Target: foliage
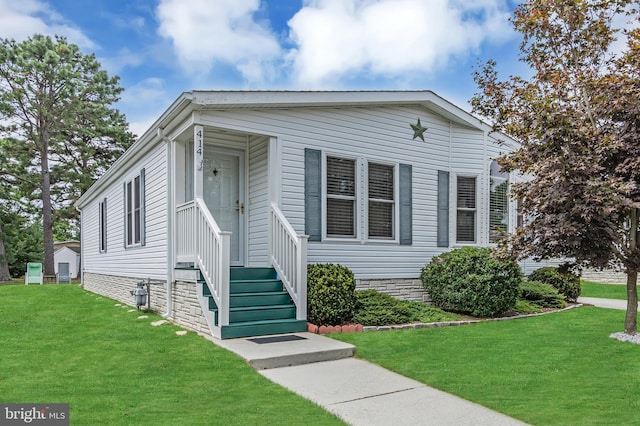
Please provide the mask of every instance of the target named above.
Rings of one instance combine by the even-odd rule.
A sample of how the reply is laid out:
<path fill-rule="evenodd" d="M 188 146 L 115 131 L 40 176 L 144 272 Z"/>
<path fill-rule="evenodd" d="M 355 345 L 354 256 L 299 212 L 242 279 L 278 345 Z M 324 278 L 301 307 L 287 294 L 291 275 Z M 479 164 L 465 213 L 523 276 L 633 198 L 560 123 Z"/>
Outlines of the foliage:
<path fill-rule="evenodd" d="M 77 225 L 78 214 L 71 205 L 90 184 L 134 141 L 124 117 L 110 106 L 118 101 L 122 89 L 118 85 L 118 78 L 108 76 L 94 56 L 82 54 L 78 46 L 68 43 L 65 38 L 36 35 L 18 44 L 15 40 L 0 39 L 0 142 L 0 183 L 17 188 L 10 200 L 18 202 L 26 213 L 39 212 L 42 220 L 45 274 L 53 274 L 53 223 L 63 221 Z M 69 233 L 68 226 L 58 226 L 58 233 Z"/>
<path fill-rule="evenodd" d="M 580 280 L 578 276 L 568 271 L 555 267 L 543 267 L 532 272 L 529 276 L 529 280 L 538 281 L 550 285 L 556 289 L 559 293 L 563 295 L 565 300 L 572 302 L 575 302 L 580 295 L 581 289 Z"/>
<path fill-rule="evenodd" d="M 424 302 L 399 300 L 390 295 L 370 289 L 356 292 L 357 304 L 353 322 L 367 326 L 379 326 L 420 322 L 424 323 L 444 321 L 451 321 L 459 319 L 458 315 L 445 312 L 439 309 L 431 307 Z"/>
<path fill-rule="evenodd" d="M 517 5 L 512 20 L 515 30 L 522 35 L 520 59 L 531 67 L 533 75 L 526 78 L 515 76 L 503 81 L 499 80 L 495 61 L 490 61 L 473 76 L 480 90 L 472 100 L 473 111 L 487 117 L 494 125 L 494 130 L 507 134 L 519 141 L 519 148 L 499 159 L 504 171 L 517 171 L 527 176 L 527 182 L 512 185 L 512 195 L 521 202 L 527 221 L 508 241 L 513 253 L 520 258 L 542 258 L 565 257 L 574 258 L 579 264 L 599 268 L 621 263 L 628 275 L 627 283 L 632 298 L 625 322 L 625 332 L 636 333 L 637 275 L 640 265 L 639 227 L 640 187 L 640 84 L 640 27 L 623 33 L 615 24 L 625 22 L 625 12 L 637 22 L 636 3 L 629 0 L 572 1 L 558 0 L 529 0 Z M 616 40 L 627 43 L 627 50 L 620 51 L 611 44 Z"/>
<path fill-rule="evenodd" d="M 640 391 L 640 365 L 637 361 L 640 351 L 638 345 L 622 343 L 610 338 L 610 334 L 619 330 L 615 325 L 624 319 L 624 312 L 611 309 L 583 307 L 576 309 L 524 319 L 504 321 L 488 321 L 470 326 L 398 331 L 391 333 L 351 333 L 333 334 L 332 338 L 356 345 L 359 357 L 433 387 L 453 394 L 534 425 L 625 425 L 638 423 L 638 398 Z M 602 407 L 616 407 L 615 410 Z"/>
<path fill-rule="evenodd" d="M 293 424 L 317 425 L 342 424 L 337 418 L 311 402 L 264 378 L 240 358 L 192 332 L 184 336 L 175 335 L 180 328 L 169 323 L 155 328 L 149 324 L 163 318 L 152 314 L 146 319 L 138 319 L 138 311 L 129 312 L 129 306 L 115 306 L 115 300 L 84 291 L 76 285 L 63 284 L 36 286 L 14 285 L 0 286 L 0 340 L 2 344 L 2 368 L 0 384 L 0 394 L 5 401 L 59 401 L 69 403 L 71 408 L 71 425 L 137 425 L 148 424 L 167 425 L 176 424 L 189 425 L 222 424 L 228 425 Z M 202 388 L 217 402 L 204 405 L 199 394 Z M 29 379 L 25 380 L 25 371 L 29 371 Z"/>
<path fill-rule="evenodd" d="M 356 297 L 355 292 L 356 282 L 352 271 L 344 265 L 330 264 L 313 264 L 307 266 L 308 320 L 312 323 L 318 325 L 341 325 L 352 320 L 356 305 Z"/>
<path fill-rule="evenodd" d="M 563 296 L 559 294 L 558 290 L 552 286 L 539 281 L 530 280 L 526 281 L 523 281 L 520 286 L 520 297 L 525 300 L 542 307 L 555 308 L 561 308 L 566 306 Z"/>
<path fill-rule="evenodd" d="M 521 314 L 530 314 L 541 313 L 542 311 L 541 307 L 534 303 L 522 299 L 518 299 L 515 307 L 515 311 Z"/>
<path fill-rule="evenodd" d="M 465 247 L 434 257 L 429 264 L 422 269 L 421 279 L 424 287 L 431 297 L 434 305 L 446 310 L 467 313 L 477 316 L 493 316 L 514 308 L 518 293 L 518 287 L 522 279 L 522 275 L 520 269 L 516 263 L 508 259 L 502 259 L 492 256 L 491 250 L 487 248 Z"/>

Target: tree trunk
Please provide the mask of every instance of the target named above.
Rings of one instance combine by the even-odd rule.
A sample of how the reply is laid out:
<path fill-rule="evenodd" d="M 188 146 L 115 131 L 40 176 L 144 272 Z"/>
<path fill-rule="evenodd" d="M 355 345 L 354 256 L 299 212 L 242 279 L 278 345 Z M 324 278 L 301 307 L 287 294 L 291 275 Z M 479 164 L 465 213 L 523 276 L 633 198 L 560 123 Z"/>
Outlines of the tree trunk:
<path fill-rule="evenodd" d="M 44 266 L 44 275 L 55 275 L 53 240 L 53 215 L 51 199 L 51 184 L 50 173 L 48 165 L 48 145 L 49 134 L 43 135 L 43 141 L 41 151 L 42 194 L 43 220 Z"/>
<path fill-rule="evenodd" d="M 637 282 L 638 270 L 637 266 L 628 265 L 627 268 L 627 306 L 625 319 L 624 332 L 630 335 L 635 335 L 637 331 L 637 315 L 638 305 Z M 632 209 L 630 219 L 629 247 L 634 254 L 638 241 L 638 224 L 639 220 L 638 213 L 638 209 Z M 631 265 L 637 265 L 634 261 Z"/>
<path fill-rule="evenodd" d="M 626 334 L 635 335 L 637 331 L 637 317 L 638 305 L 637 282 L 638 270 L 627 270 L 627 307 L 625 319 L 624 331 Z"/>
<path fill-rule="evenodd" d="M 0 222 L 0 282 L 5 281 L 11 281 L 11 276 L 9 271 L 8 262 L 2 232 L 2 225 Z"/>

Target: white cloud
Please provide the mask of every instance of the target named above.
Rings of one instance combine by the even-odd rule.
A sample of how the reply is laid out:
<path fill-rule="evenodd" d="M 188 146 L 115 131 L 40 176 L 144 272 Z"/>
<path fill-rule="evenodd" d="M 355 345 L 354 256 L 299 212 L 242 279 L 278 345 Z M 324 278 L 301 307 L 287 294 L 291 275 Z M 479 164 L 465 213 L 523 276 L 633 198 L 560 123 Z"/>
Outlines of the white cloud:
<path fill-rule="evenodd" d="M 120 102 L 133 106 L 146 106 L 155 104 L 159 101 L 165 101 L 166 93 L 165 81 L 163 79 L 155 77 L 151 77 L 143 80 L 134 85 L 129 87 L 123 92 Z"/>
<path fill-rule="evenodd" d="M 22 41 L 35 34 L 40 34 L 52 36 L 56 35 L 65 36 L 69 41 L 83 48 L 93 49 L 97 46 L 79 29 L 70 24 L 45 2 L 38 0 L 0 0 L 0 38 L 11 39 L 18 41 Z"/>
<path fill-rule="evenodd" d="M 171 40 L 181 66 L 195 74 L 204 74 L 211 70 L 215 62 L 221 62 L 233 66 L 240 71 L 246 80 L 253 82 L 262 80 L 270 73 L 273 63 L 282 52 L 277 40 L 266 24 L 254 21 L 254 14 L 260 9 L 260 0 L 218 0 L 214 2 L 207 0 L 161 0 L 157 9 L 160 35 Z"/>
<path fill-rule="evenodd" d="M 478 1 L 450 0 L 306 0 L 304 6 L 289 22 L 291 40 L 297 46 L 290 51 L 288 56 L 299 84 L 308 87 L 325 87 L 353 72 L 367 72 L 388 77 L 417 72 L 428 73 L 444 66 L 453 58 L 462 57 L 479 50 L 483 43 L 504 41 L 514 35 L 508 20 L 510 12 L 505 0 L 482 0 Z"/>

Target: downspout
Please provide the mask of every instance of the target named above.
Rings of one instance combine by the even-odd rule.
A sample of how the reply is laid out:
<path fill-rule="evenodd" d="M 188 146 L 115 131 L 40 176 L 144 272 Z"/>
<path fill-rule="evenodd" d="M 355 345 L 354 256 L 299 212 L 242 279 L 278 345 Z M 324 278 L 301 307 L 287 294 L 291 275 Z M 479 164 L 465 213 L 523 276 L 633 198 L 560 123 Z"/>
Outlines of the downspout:
<path fill-rule="evenodd" d="M 174 231 L 174 185 L 173 181 L 174 175 L 173 144 L 171 140 L 165 136 L 162 128 L 157 128 L 157 135 L 166 143 L 167 151 L 167 170 L 166 174 L 167 178 L 167 273 L 166 280 L 167 286 L 166 290 L 167 298 L 167 306 L 166 311 L 162 316 L 169 319 L 172 315 L 172 300 L 173 284 L 175 280 Z"/>

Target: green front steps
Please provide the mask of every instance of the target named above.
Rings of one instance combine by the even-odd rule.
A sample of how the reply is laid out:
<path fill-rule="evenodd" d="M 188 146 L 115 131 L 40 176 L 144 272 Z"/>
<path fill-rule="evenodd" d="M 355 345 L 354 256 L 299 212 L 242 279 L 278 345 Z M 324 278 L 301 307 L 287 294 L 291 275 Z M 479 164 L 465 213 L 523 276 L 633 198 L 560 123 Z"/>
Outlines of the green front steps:
<path fill-rule="evenodd" d="M 221 327 L 221 335 L 222 339 L 297 332 L 306 331 L 306 320 L 296 320 L 296 308 L 287 291 L 283 289 L 283 284 L 277 277 L 276 271 L 272 268 L 254 268 L 232 267 L 230 273 L 230 298 L 229 325 Z M 209 298 L 209 308 L 215 315 L 215 325 L 218 326 L 218 309 L 206 283 L 201 279 L 198 284 L 202 286 L 203 295 Z"/>

